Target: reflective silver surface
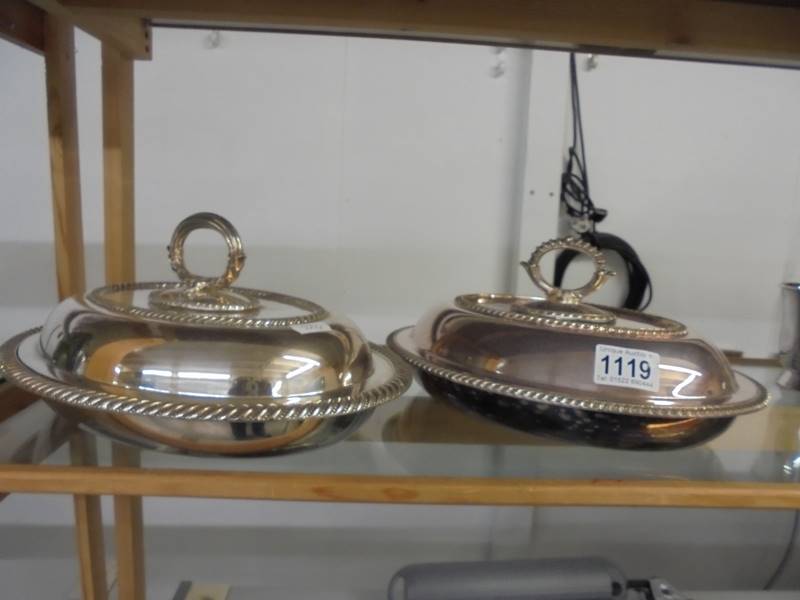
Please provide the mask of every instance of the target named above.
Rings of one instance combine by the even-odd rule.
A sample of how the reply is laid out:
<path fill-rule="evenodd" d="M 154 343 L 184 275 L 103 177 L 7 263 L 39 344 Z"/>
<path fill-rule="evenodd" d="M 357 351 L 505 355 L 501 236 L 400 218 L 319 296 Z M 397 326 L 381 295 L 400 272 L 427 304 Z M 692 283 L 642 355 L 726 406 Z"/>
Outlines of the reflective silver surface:
<path fill-rule="evenodd" d="M 366 420 L 374 407 L 400 396 L 410 386 L 411 374 L 395 355 L 381 346 L 372 346 L 373 371 L 358 395 L 326 397 L 314 404 L 305 403 L 301 397 L 295 406 L 291 401 L 271 404 L 257 397 L 244 397 L 223 403 L 169 402 L 154 401 L 135 395 L 110 394 L 97 387 L 73 386 L 54 379 L 48 362 L 40 352 L 37 357 L 38 332 L 34 331 L 12 338 L 0 350 L 4 372 L 15 385 L 42 396 L 60 413 L 92 430 L 141 447 L 193 454 L 240 455 L 262 455 L 288 452 L 330 444 L 346 436 Z M 22 361 L 20 355 L 43 370 Z"/>
<path fill-rule="evenodd" d="M 658 367 L 661 372 L 659 391 L 654 393 L 622 387 L 601 386 L 593 382 L 594 348 L 597 343 L 612 343 L 619 346 L 629 345 L 619 340 L 604 340 L 586 336 L 576 336 L 573 340 L 566 334 L 495 322 L 485 317 L 460 313 L 450 307 L 430 313 L 417 326 L 396 331 L 387 340 L 388 346 L 415 367 L 435 377 L 490 393 L 557 406 L 628 415 L 670 418 L 735 416 L 763 408 L 768 398 L 765 389 L 758 383 L 736 375 L 727 365 L 718 350 L 698 339 L 686 340 L 686 344 L 657 349 L 663 359 Z M 438 316 L 443 316 L 440 330 L 430 328 Z M 640 340 L 633 344 L 640 349 L 644 346 Z M 665 350 L 672 350 L 676 355 L 668 355 Z M 721 357 L 723 363 L 714 362 Z"/>
<path fill-rule="evenodd" d="M 82 421 L 82 427 L 138 447 L 181 454 L 209 456 L 262 456 L 283 454 L 317 448 L 332 444 L 348 436 L 364 423 L 373 414 L 371 409 L 359 413 L 324 419 L 310 419 L 290 421 L 242 422 L 202 422 L 104 413 L 87 418 L 84 410 L 74 416 Z M 60 405 L 58 409 L 65 417 L 69 410 Z"/>
<path fill-rule="evenodd" d="M 780 358 L 784 369 L 778 379 L 778 384 L 787 389 L 800 389 L 800 283 L 791 282 L 782 284 L 782 311 L 780 337 L 779 341 L 780 347 Z"/>
<path fill-rule="evenodd" d="M 400 329 L 389 336 L 388 344 L 408 362 L 430 376 L 495 395 L 584 410 L 647 417 L 676 418 L 699 417 L 729 417 L 763 408 L 768 398 L 762 385 L 734 375 L 722 353 L 706 341 L 690 335 L 680 322 L 639 312 L 582 303 L 583 296 L 598 288 L 609 274 L 599 251 L 582 241 L 569 238 L 543 243 L 523 265 L 536 284 L 547 293 L 547 300 L 504 294 L 465 294 L 426 313 L 413 328 Z M 647 368 L 653 385 L 598 382 L 596 355 L 600 345 L 657 354 L 658 364 Z M 544 281 L 538 264 L 545 253 L 565 248 L 584 252 L 594 259 L 596 274 L 588 284 L 575 290 L 560 290 Z"/>
<path fill-rule="evenodd" d="M 319 322 L 326 327 L 319 332 L 301 333 L 289 327 L 258 329 L 190 325 L 126 318 L 93 306 L 89 300 L 72 298 L 62 302 L 51 314 L 42 330 L 38 345 L 27 341 L 19 350 L 19 358 L 29 367 L 60 382 L 112 394 L 135 395 L 140 398 L 164 403 L 173 402 L 207 404 L 245 399 L 297 407 L 318 403 L 327 395 L 354 396 L 360 393 L 373 368 L 369 347 L 357 327 L 347 319 L 331 317 Z"/>
<path fill-rule="evenodd" d="M 615 273 L 606 269 L 606 261 L 601 251 L 582 239 L 568 237 L 546 241 L 536 248 L 529 259 L 520 263 L 535 285 L 546 294 L 546 299 L 499 294 L 471 294 L 459 296 L 454 302 L 462 308 L 471 311 L 507 319 L 520 321 L 550 329 L 588 334 L 610 335 L 614 337 L 638 339 L 669 339 L 683 337 L 688 333 L 686 327 L 677 321 L 637 311 L 599 306 L 583 302 L 583 298 L 596 291 Z M 595 271 L 588 283 L 576 289 L 563 289 L 550 284 L 543 276 L 539 264 L 543 257 L 552 251 L 573 251 L 585 254 L 593 260 Z"/>
<path fill-rule="evenodd" d="M 89 384 L 83 379 L 80 386 L 64 380 L 38 348 L 38 329 L 13 337 L 0 347 L 0 360 L 3 372 L 16 386 L 49 399 L 79 407 L 85 407 L 118 413 L 139 414 L 188 420 L 219 421 L 244 421 L 289 420 L 311 417 L 328 417 L 354 413 L 371 408 L 397 397 L 408 387 L 410 380 L 409 371 L 394 354 L 379 346 L 371 346 L 372 358 L 383 357 L 381 370 L 374 370 L 363 389 L 357 394 L 332 392 L 314 396 L 315 400 L 309 401 L 307 396 L 279 398 L 269 398 L 258 395 L 258 386 L 246 386 L 241 390 L 254 392 L 216 402 L 214 398 L 190 395 L 176 399 L 162 400 L 154 393 L 139 393 L 135 390 L 122 394 L 101 385 Z"/>
<path fill-rule="evenodd" d="M 231 287 L 246 260 L 239 237 L 232 225 L 220 216 L 201 212 L 179 223 L 169 247 L 170 261 L 182 282 L 130 283 L 99 288 L 82 297 L 68 298 L 52 311 L 41 331 L 26 332 L 6 342 L 0 350 L 3 373 L 18 386 L 40 395 L 93 428 L 129 441 L 190 452 L 247 454 L 282 451 L 330 441 L 362 421 L 364 412 L 401 395 L 410 383 L 410 372 L 385 350 L 370 346 L 353 322 L 333 315 L 313 302 L 273 292 Z M 183 265 L 183 243 L 191 230 L 207 227 L 222 234 L 228 247 L 228 265 L 222 277 L 209 278 L 192 275 Z"/>

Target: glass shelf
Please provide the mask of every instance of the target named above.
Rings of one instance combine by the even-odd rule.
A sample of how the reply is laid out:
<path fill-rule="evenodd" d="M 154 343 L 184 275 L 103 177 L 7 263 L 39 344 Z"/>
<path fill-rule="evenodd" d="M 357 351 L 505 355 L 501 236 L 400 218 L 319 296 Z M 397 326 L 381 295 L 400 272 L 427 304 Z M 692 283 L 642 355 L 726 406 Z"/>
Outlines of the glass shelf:
<path fill-rule="evenodd" d="M 782 390 L 774 384 L 779 372 L 776 367 L 736 367 L 767 385 L 772 397 L 771 405 L 763 411 L 737 418 L 726 432 L 706 444 L 679 450 L 653 451 L 612 450 L 578 445 L 515 431 L 474 416 L 429 396 L 416 383 L 402 399 L 380 407 L 360 429 L 347 439 L 331 446 L 287 455 L 256 458 L 219 458 L 197 457 L 142 450 L 141 467 L 151 469 L 208 470 L 212 471 L 373 476 L 487 478 L 519 478 L 533 480 L 639 480 L 783 483 L 800 482 L 800 392 Z M 98 437 L 99 465 L 111 466 L 111 441 Z M 69 465 L 69 454 L 64 447 L 46 462 L 53 465 Z"/>
<path fill-rule="evenodd" d="M 183 582 L 172 596 L 172 600 L 185 600 L 196 597 L 212 600 L 261 600 L 266 597 L 275 600 L 292 600 L 297 598 L 298 588 L 285 586 L 253 587 L 219 584 L 210 584 Z M 681 594 L 696 600 L 796 600 L 798 594 L 793 591 L 754 591 L 691 591 Z M 315 587 L 302 589 L 302 597 L 306 600 L 363 600 L 386 597 L 386 589 L 350 590 L 346 591 L 332 590 L 328 587 L 319 585 Z M 632 591 L 627 597 L 642 597 Z"/>

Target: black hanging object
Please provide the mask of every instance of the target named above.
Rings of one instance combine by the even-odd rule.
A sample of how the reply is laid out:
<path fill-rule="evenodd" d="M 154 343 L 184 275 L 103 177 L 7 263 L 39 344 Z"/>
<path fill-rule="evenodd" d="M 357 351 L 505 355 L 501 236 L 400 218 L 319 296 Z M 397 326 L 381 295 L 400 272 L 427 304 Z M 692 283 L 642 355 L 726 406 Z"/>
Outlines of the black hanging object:
<path fill-rule="evenodd" d="M 629 309 L 644 310 L 652 301 L 653 289 L 649 274 L 632 246 L 621 238 L 612 234 L 596 232 L 596 225 L 605 219 L 608 212 L 595 206 L 590 196 L 577 74 L 575 55 L 570 53 L 570 81 L 573 137 L 564 171 L 561 178 L 560 200 L 580 237 L 600 249 L 617 253 L 624 262 L 627 270 L 628 292 L 622 306 Z M 566 249 L 556 258 L 554 277 L 554 285 L 561 287 L 566 269 L 578 253 Z"/>

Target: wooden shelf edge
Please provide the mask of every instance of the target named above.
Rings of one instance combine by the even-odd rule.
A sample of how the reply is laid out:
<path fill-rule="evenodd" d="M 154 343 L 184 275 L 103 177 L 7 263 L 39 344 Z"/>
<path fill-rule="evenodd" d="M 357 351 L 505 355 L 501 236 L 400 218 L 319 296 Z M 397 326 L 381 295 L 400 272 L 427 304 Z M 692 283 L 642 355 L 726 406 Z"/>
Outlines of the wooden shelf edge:
<path fill-rule="evenodd" d="M 44 11 L 24 0 L 4 0 L 0 5 L 0 38 L 7 40 L 29 50 L 43 55 L 45 49 L 44 28 Z"/>
<path fill-rule="evenodd" d="M 233 27 L 423 39 L 556 48 L 581 48 L 587 51 L 794 66 L 800 66 L 800 9 L 794 6 L 731 0 L 724 2 L 709 0 L 608 0 L 599 3 L 582 0 L 434 0 L 385 0 L 370 2 L 351 0 L 262 0 L 256 3 L 249 0 L 194 0 L 59 0 L 78 16 L 123 17 L 151 20 L 157 24 L 210 28 Z"/>
<path fill-rule="evenodd" d="M 172 469 L 100 468 L 55 466 L 4 465 L 0 467 L 0 492 L 137 496 L 183 497 L 360 503 L 420 504 L 442 505 L 668 507 L 782 509 L 800 509 L 800 484 L 693 481 L 603 480 L 549 480 L 301 474 L 186 470 Z"/>
<path fill-rule="evenodd" d="M 139 60 L 150 60 L 152 55 L 151 42 L 151 27 L 148 20 L 133 17 L 117 16 L 110 16 L 102 14 L 79 15 L 63 5 L 60 0 L 12 0 L 13 2 L 28 5 L 27 10 L 41 11 L 68 22 L 95 37 L 102 42 L 116 49 L 122 55 L 129 58 Z"/>

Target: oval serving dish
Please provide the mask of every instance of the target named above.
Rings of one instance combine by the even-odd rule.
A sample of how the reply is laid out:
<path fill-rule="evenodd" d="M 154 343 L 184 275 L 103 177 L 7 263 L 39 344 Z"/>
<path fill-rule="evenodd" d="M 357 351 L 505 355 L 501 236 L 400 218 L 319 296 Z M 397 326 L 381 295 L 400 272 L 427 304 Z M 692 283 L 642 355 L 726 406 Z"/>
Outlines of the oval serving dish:
<path fill-rule="evenodd" d="M 132 283 L 106 286 L 63 301 L 52 312 L 42 328 L 25 332 L 7 341 L 0 350 L 0 369 L 12 383 L 45 398 L 53 407 L 92 430 L 141 447 L 202 455 L 264 455 L 317 447 L 338 441 L 356 429 L 375 407 L 400 396 L 410 384 L 410 371 L 386 348 L 369 344 L 353 323 L 308 300 L 277 293 L 231 286 L 244 265 L 245 257 L 237 230 L 225 219 L 211 213 L 197 213 L 178 224 L 168 249 L 171 263 L 181 282 Z M 187 234 L 202 227 L 219 232 L 228 245 L 228 265 L 222 277 L 208 278 L 193 275 L 184 266 L 183 247 Z"/>
<path fill-rule="evenodd" d="M 543 243 L 522 266 L 546 295 L 546 299 L 505 294 L 466 294 L 428 312 L 415 326 L 397 330 L 389 336 L 388 345 L 417 370 L 424 387 L 434 395 L 444 397 L 469 410 L 516 429 L 604 447 L 636 449 L 680 448 L 706 441 L 725 431 L 735 417 L 764 408 L 769 397 L 761 384 L 731 369 L 724 355 L 710 343 L 690 334 L 685 326 L 673 320 L 641 312 L 584 303 L 581 299 L 601 286 L 610 274 L 604 256 L 596 248 L 578 239 L 566 238 Z M 594 261 L 595 271 L 590 282 L 575 291 L 556 288 L 543 279 L 539 263 L 546 253 L 566 249 L 586 254 Z"/>

